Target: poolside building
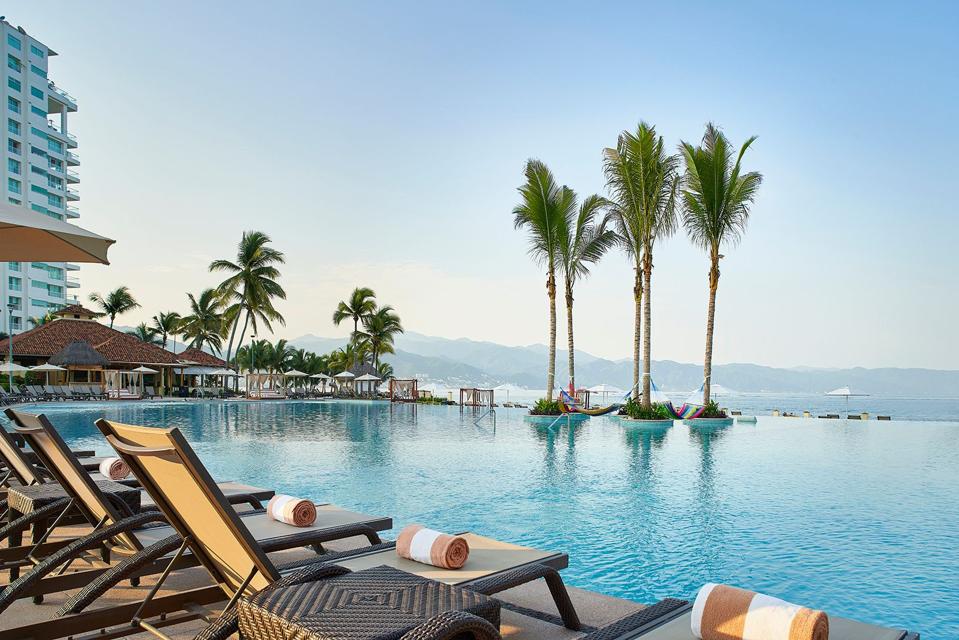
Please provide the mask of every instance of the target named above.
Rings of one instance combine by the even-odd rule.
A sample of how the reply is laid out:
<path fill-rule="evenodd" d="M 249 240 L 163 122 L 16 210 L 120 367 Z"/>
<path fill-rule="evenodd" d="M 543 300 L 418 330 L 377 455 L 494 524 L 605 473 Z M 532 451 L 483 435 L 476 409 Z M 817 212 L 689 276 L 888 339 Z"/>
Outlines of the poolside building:
<path fill-rule="evenodd" d="M 0 90 L 6 126 L 0 127 L 4 157 L 0 169 L 6 205 L 21 208 L 38 216 L 45 215 L 62 221 L 79 217 L 76 205 L 79 196 L 74 187 L 80 180 L 75 168 L 79 163 L 76 137 L 68 131 L 68 114 L 78 111 L 75 99 L 48 79 L 48 60 L 58 54 L 22 29 L 0 19 L 0 44 L 6 63 Z M 0 266 L 0 299 L 3 311 L 0 329 L 11 335 L 27 330 L 29 318 L 40 317 L 69 303 L 68 290 L 81 286 L 75 275 L 80 266 L 72 263 L 36 262 L 2 262 Z"/>

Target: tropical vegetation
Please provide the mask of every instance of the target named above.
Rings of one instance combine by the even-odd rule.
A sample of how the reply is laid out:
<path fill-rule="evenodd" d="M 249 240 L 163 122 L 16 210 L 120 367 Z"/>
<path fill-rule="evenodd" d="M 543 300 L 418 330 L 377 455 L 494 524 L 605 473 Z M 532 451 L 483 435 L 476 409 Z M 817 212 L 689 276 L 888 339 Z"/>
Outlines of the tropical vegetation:
<path fill-rule="evenodd" d="M 672 420 L 672 416 L 667 408 L 663 405 L 658 403 L 652 404 L 648 404 L 639 399 L 630 398 L 622 408 L 619 413 L 635 420 Z"/>
<path fill-rule="evenodd" d="M 146 343 L 160 346 L 160 339 L 157 330 L 145 323 L 141 323 L 133 329 L 126 332 L 131 335 Z"/>
<path fill-rule="evenodd" d="M 333 314 L 334 325 L 339 326 L 344 320 L 352 319 L 354 326 L 352 336 L 358 332 L 360 322 L 369 318 L 376 310 L 377 306 L 374 291 L 367 287 L 356 287 L 348 299 L 339 303 Z"/>
<path fill-rule="evenodd" d="M 179 335 L 182 319 L 179 313 L 171 311 L 169 312 L 161 312 L 153 316 L 152 321 L 152 327 L 156 335 L 160 337 L 159 345 L 166 350 L 168 340 L 168 336 L 174 336 Z"/>
<path fill-rule="evenodd" d="M 189 314 L 182 317 L 178 329 L 191 348 L 208 349 L 217 354 L 221 353 L 223 339 L 226 333 L 227 324 L 219 309 L 219 302 L 216 292 L 212 289 L 204 289 L 197 298 L 192 293 L 187 294 L 190 310 Z"/>
<path fill-rule="evenodd" d="M 560 405 L 557 400 L 550 398 L 541 398 L 534 403 L 529 412 L 531 415 L 554 416 L 558 416 L 562 413 Z"/>
<path fill-rule="evenodd" d="M 89 300 L 100 307 L 101 314 L 109 317 L 109 327 L 113 328 L 115 318 L 119 315 L 140 307 L 140 305 L 135 299 L 127 286 L 120 286 L 104 296 L 98 293 L 93 293 L 89 296 Z"/>

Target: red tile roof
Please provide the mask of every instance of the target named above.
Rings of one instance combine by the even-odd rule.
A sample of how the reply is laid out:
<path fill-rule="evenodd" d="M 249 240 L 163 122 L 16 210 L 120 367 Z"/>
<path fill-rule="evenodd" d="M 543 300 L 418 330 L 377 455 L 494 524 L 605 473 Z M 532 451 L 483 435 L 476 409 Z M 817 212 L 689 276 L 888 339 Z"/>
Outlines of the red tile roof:
<path fill-rule="evenodd" d="M 95 318 L 101 316 L 102 314 L 84 307 L 79 304 L 71 304 L 54 312 L 54 315 L 58 317 L 68 317 L 79 316 L 82 318 Z"/>
<path fill-rule="evenodd" d="M 178 357 L 171 352 L 94 321 L 59 318 L 12 337 L 14 356 L 49 357 L 59 352 L 73 341 L 85 341 L 113 364 L 143 364 L 172 365 L 178 363 Z M 9 338 L 0 341 L 0 353 L 9 353 Z"/>
<path fill-rule="evenodd" d="M 218 367 L 222 368 L 227 366 L 225 361 L 217 357 L 202 350 L 191 347 L 178 354 L 178 358 L 182 361 L 187 362 L 192 362 L 204 366 Z"/>

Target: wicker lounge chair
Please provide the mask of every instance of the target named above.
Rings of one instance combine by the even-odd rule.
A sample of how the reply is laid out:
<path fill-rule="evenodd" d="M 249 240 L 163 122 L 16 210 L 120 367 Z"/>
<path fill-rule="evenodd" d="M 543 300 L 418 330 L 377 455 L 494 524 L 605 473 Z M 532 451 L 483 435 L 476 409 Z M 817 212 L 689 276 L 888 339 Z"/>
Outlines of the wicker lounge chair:
<path fill-rule="evenodd" d="M 99 419 L 97 426 L 134 471 L 172 526 L 163 533 L 151 534 L 158 542 L 142 553 L 154 559 L 166 554 L 170 567 L 180 566 L 188 550 L 209 572 L 217 584 L 156 598 L 154 592 L 142 603 L 84 611 L 97 597 L 133 572 L 141 559 L 131 557 L 104 574 L 102 579 L 77 593 L 61 608 L 64 618 L 15 630 L 36 640 L 44 640 L 106 627 L 111 635 L 116 624 L 132 633 L 200 618 L 196 608 L 231 598 L 228 610 L 240 596 L 262 590 L 294 572 L 323 572 L 331 561 L 351 571 L 384 564 L 421 577 L 488 595 L 545 577 L 566 626 L 579 628 L 579 621 L 558 572 L 569 564 L 567 555 L 540 551 L 469 534 L 470 560 L 464 568 L 453 572 L 398 558 L 392 543 L 382 543 L 350 552 L 335 553 L 277 568 L 265 554 L 276 549 L 264 541 L 263 528 L 286 531 L 286 537 L 301 538 L 301 545 L 308 542 L 299 529 L 268 520 L 259 521 L 229 509 L 201 463 L 178 429 L 156 429 L 123 425 Z M 161 619 L 148 623 L 146 617 L 165 613 Z M 0 640 L 16 637 L 0 631 Z M 142 605 L 142 614 L 135 621 L 133 616 Z"/>

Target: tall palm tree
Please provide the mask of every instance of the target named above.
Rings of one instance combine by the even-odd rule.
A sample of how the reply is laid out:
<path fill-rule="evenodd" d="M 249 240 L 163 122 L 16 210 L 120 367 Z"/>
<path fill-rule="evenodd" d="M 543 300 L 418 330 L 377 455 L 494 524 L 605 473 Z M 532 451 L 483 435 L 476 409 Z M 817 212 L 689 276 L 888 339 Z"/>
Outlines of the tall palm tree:
<path fill-rule="evenodd" d="M 90 301 L 100 306 L 103 315 L 109 316 L 110 320 L 109 325 L 112 329 L 116 316 L 136 308 L 140 308 L 140 304 L 134 299 L 127 286 L 121 286 L 116 289 L 108 293 L 105 297 L 98 293 L 92 293 L 89 297 Z"/>
<path fill-rule="evenodd" d="M 546 287 L 549 304 L 549 342 L 547 372 L 547 397 L 552 399 L 555 379 L 556 329 L 556 274 L 557 264 L 561 259 L 559 253 L 559 227 L 576 212 L 576 198 L 572 190 L 564 186 L 558 186 L 551 172 L 542 161 L 531 159 L 527 162 L 524 173 L 527 182 L 518 188 L 522 200 L 513 210 L 515 228 L 527 230 L 529 245 L 529 254 L 537 264 L 546 268 L 547 276 Z"/>
<path fill-rule="evenodd" d="M 156 330 L 145 323 L 141 323 L 136 327 L 126 333 L 131 335 L 146 343 L 154 345 L 160 345 L 160 339 Z"/>
<path fill-rule="evenodd" d="M 391 364 L 385 362 L 381 362 L 377 368 L 377 373 L 381 379 L 386 380 L 390 378 L 394 377 L 394 370 Z"/>
<path fill-rule="evenodd" d="M 701 145 L 695 146 L 686 142 L 680 143 L 685 165 L 685 184 L 682 192 L 684 209 L 683 224 L 692 243 L 708 252 L 710 263 L 708 278 L 709 288 L 704 366 L 704 403 L 710 402 L 711 374 L 716 294 L 720 275 L 719 262 L 724 256 L 720 252 L 721 246 L 735 246 L 741 239 L 747 225 L 751 207 L 762 181 L 762 175 L 757 171 L 741 173 L 741 162 L 744 154 L 757 137 L 751 137 L 745 141 L 734 158 L 735 151 L 724 134 L 713 123 L 708 123 Z"/>
<path fill-rule="evenodd" d="M 338 326 L 340 323 L 348 318 L 352 318 L 354 325 L 354 329 L 351 336 L 356 336 L 359 328 L 359 323 L 374 313 L 377 308 L 374 291 L 367 287 L 358 287 L 353 290 L 348 300 L 340 302 L 333 314 L 333 323 Z"/>
<path fill-rule="evenodd" d="M 638 389 L 639 340 L 642 335 L 642 357 L 643 365 L 642 396 L 644 405 L 649 405 L 651 388 L 651 280 L 653 265 L 653 249 L 656 241 L 672 234 L 676 228 L 676 203 L 680 183 L 678 155 L 667 154 L 662 136 L 658 136 L 654 126 L 640 122 L 635 133 L 625 131 L 619 136 L 616 149 L 605 149 L 605 168 L 608 187 L 615 198 L 614 216 L 627 253 L 634 259 L 637 279 L 634 285 L 636 327 L 634 331 L 634 391 Z"/>
<path fill-rule="evenodd" d="M 394 353 L 394 346 L 395 335 L 404 332 L 400 319 L 391 306 L 387 305 L 378 309 L 363 320 L 363 329 L 355 334 L 357 340 L 368 347 L 373 366 L 378 368 L 380 355 L 387 353 Z"/>
<path fill-rule="evenodd" d="M 285 320 L 273 305 L 273 299 L 286 299 L 286 293 L 278 282 L 280 273 L 276 266 L 285 262 L 284 254 L 267 245 L 272 241 L 267 234 L 257 231 L 245 231 L 237 247 L 237 257 L 235 262 L 227 260 L 214 260 L 209 267 L 210 272 L 222 271 L 232 274 L 219 285 L 222 305 L 227 306 L 227 314 L 233 322 L 225 360 L 230 361 L 235 335 L 242 315 L 244 320 L 237 344 L 242 344 L 249 324 L 255 335 L 258 331 L 258 321 L 263 323 L 268 331 L 272 331 L 271 321 L 285 325 Z"/>
<path fill-rule="evenodd" d="M 599 195 L 592 195 L 585 199 L 580 206 L 577 214 L 571 220 L 564 220 L 559 230 L 559 239 L 558 246 L 564 278 L 566 306 L 567 310 L 568 366 L 570 386 L 575 389 L 575 374 L 573 306 L 574 302 L 573 294 L 575 281 L 589 274 L 589 265 L 597 262 L 608 249 L 616 243 L 618 235 L 612 230 L 607 228 L 608 219 L 605 215 L 597 222 L 597 217 L 609 203 Z"/>
<path fill-rule="evenodd" d="M 340 373 L 348 370 L 366 362 L 369 353 L 367 344 L 350 342 L 343 347 L 331 353 L 329 360 L 329 368 L 331 373 Z"/>
<path fill-rule="evenodd" d="M 189 341 L 189 346 L 198 349 L 208 348 L 217 354 L 221 353 L 224 330 L 224 323 L 223 316 L 219 313 L 217 293 L 212 289 L 205 289 L 197 299 L 191 294 L 187 294 L 190 307 L 190 313 L 181 319 L 180 331 L 184 338 Z"/>
<path fill-rule="evenodd" d="M 257 340 L 253 339 L 249 345 L 245 345 L 238 348 L 235 355 L 238 368 L 242 371 L 247 371 L 252 372 L 256 369 L 267 369 L 264 363 L 267 363 L 271 354 L 272 346 L 265 340 Z"/>
<path fill-rule="evenodd" d="M 178 312 L 161 312 L 152 318 L 153 328 L 161 339 L 161 347 L 166 349 L 168 338 L 171 335 L 175 336 L 179 334 L 182 318 Z"/>

